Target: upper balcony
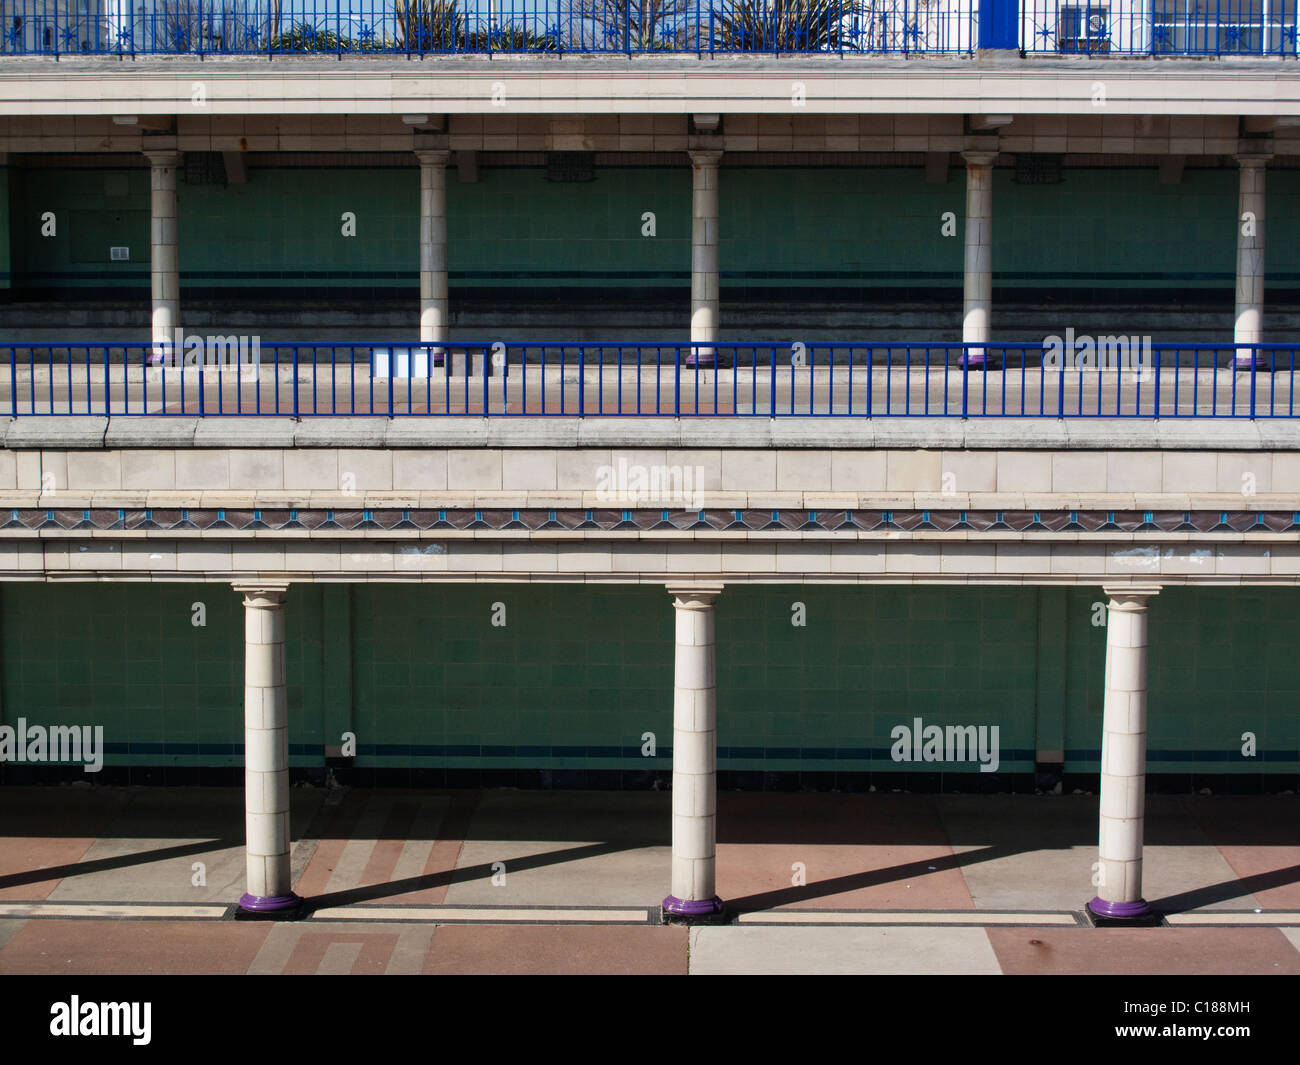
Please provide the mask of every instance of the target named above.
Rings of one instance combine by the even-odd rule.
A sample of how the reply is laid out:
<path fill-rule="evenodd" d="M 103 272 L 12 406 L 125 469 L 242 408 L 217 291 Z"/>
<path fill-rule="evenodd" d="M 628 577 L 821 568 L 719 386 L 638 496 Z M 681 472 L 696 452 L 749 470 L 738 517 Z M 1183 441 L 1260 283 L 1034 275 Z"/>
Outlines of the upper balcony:
<path fill-rule="evenodd" d="M 268 57 L 308 54 L 356 57 L 526 54 L 541 57 L 577 54 L 634 55 L 966 56 L 986 49 L 1030 56 L 1069 55 L 1143 57 L 1297 57 L 1300 0 L 901 0 L 121 0 L 0 0 L 0 56 L 209 56 Z"/>

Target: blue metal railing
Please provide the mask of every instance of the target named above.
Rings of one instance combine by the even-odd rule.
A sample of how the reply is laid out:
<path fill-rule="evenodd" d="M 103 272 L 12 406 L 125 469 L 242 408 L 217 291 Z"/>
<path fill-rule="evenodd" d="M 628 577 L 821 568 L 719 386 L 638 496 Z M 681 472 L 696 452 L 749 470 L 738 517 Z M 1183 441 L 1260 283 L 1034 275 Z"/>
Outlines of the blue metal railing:
<path fill-rule="evenodd" d="M 1030 53 L 1081 53 L 1095 55 L 1297 55 L 1297 0 L 1070 0 L 1021 0 L 1021 48 Z"/>
<path fill-rule="evenodd" d="M 1041 342 L 970 344 L 918 343 L 720 343 L 708 346 L 659 342 L 452 343 L 445 346 L 393 342 L 239 343 L 220 337 L 159 361 L 150 344 L 0 344 L 0 358 L 9 360 L 8 374 L 0 373 L 0 416 L 390 416 L 910 417 L 1185 418 L 1296 418 L 1295 391 L 1298 345 L 1158 344 L 1064 355 Z"/>
<path fill-rule="evenodd" d="M 971 52 L 976 44 L 975 10 L 970 0 L 937 6 L 924 0 L 483 0 L 135 0 L 92 0 L 89 9 L 61 0 L 12 0 L 6 5 L 0 52 L 35 54 L 520 53 L 845 53 Z"/>
<path fill-rule="evenodd" d="M 1005 0 L 133 0 L 8 0 L 0 27 L 0 54 L 413 54 L 540 53 L 965 54 L 981 47 L 1019 47 L 1028 53 L 1138 55 L 1297 55 L 1298 0 L 1019 0 L 1019 4 Z"/>

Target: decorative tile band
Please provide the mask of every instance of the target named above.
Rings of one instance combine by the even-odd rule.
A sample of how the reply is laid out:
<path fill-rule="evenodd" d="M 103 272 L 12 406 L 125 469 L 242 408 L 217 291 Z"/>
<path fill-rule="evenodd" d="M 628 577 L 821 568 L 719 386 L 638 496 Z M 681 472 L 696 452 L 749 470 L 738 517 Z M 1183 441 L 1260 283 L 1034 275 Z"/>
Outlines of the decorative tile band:
<path fill-rule="evenodd" d="M 1300 511 L 1061 511 L 813 510 L 505 509 L 137 509 L 27 509 L 11 509 L 0 530 L 59 530 L 199 532 L 325 531 L 366 533 L 376 531 L 573 531 L 900 532 L 1093 532 L 1300 533 Z"/>

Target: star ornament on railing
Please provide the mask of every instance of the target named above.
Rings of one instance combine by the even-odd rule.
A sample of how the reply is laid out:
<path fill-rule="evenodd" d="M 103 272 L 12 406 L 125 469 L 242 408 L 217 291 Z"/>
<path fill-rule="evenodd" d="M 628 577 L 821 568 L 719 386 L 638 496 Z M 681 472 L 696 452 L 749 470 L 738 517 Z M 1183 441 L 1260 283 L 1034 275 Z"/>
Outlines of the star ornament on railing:
<path fill-rule="evenodd" d="M 1240 45 L 1241 41 L 1241 28 L 1234 26 L 1230 26 L 1225 29 L 1224 34 L 1225 41 L 1228 46 Z"/>
<path fill-rule="evenodd" d="M 358 37 L 361 42 L 370 42 L 374 40 L 375 36 L 375 29 L 371 26 L 363 26 L 359 32 Z"/>
<path fill-rule="evenodd" d="M 909 24 L 905 24 L 903 30 L 905 38 L 909 39 L 914 46 L 921 34 L 921 30 L 919 24 L 915 21 Z"/>
<path fill-rule="evenodd" d="M 77 38 L 77 28 L 74 26 L 66 26 L 60 31 L 60 35 L 65 45 L 75 45 Z"/>
<path fill-rule="evenodd" d="M 1055 36 L 1055 31 L 1053 27 L 1049 27 L 1045 25 L 1039 24 L 1035 26 L 1034 36 L 1041 39 L 1041 43 L 1045 45 L 1050 45 Z"/>

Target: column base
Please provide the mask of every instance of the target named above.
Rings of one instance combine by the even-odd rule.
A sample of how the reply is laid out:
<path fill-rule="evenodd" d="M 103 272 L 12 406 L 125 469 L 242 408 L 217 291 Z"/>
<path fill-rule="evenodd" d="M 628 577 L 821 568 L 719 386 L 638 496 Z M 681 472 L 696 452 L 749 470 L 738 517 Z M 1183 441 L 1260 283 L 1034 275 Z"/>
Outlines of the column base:
<path fill-rule="evenodd" d="M 987 364 L 987 354 L 981 351 L 979 352 L 964 352 L 960 358 L 959 365 L 968 368 L 984 368 Z"/>
<path fill-rule="evenodd" d="M 1085 907 L 1085 916 L 1094 927 L 1142 927 L 1157 926 L 1163 924 L 1163 919 L 1151 910 L 1149 905 L 1144 899 L 1133 902 L 1109 902 L 1095 896 Z"/>
<path fill-rule="evenodd" d="M 240 898 L 239 907 L 234 916 L 236 920 L 296 920 L 302 913 L 304 900 L 292 892 L 285 896 L 267 897 L 245 894 Z"/>
<path fill-rule="evenodd" d="M 724 924 L 727 919 L 723 902 L 717 895 L 708 900 L 683 900 L 671 895 L 663 899 L 662 910 L 663 923 L 680 924 Z"/>
<path fill-rule="evenodd" d="M 712 369 L 718 367 L 718 360 L 716 352 L 697 352 L 693 351 L 684 356 L 683 366 L 694 368 Z"/>
<path fill-rule="evenodd" d="M 1232 368 L 1237 371 L 1261 370 L 1266 371 L 1270 370 L 1269 361 L 1265 355 L 1258 353 L 1233 356 Z"/>

